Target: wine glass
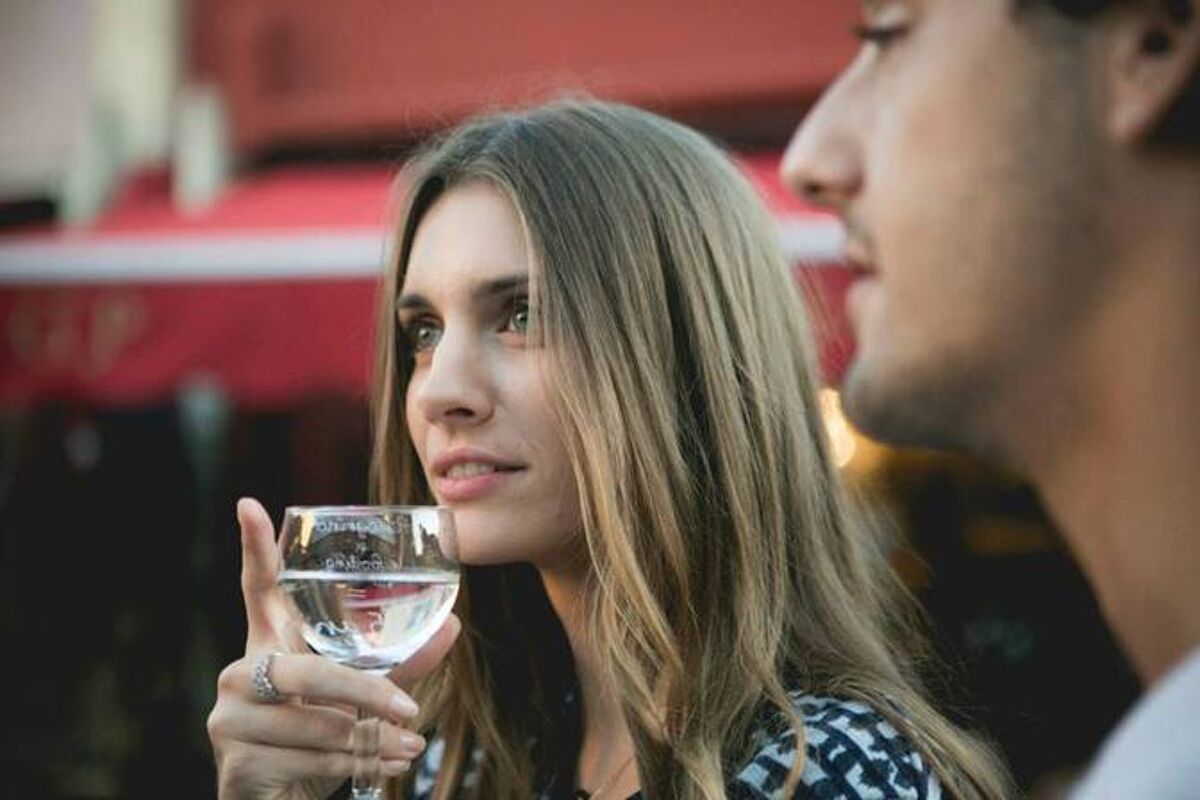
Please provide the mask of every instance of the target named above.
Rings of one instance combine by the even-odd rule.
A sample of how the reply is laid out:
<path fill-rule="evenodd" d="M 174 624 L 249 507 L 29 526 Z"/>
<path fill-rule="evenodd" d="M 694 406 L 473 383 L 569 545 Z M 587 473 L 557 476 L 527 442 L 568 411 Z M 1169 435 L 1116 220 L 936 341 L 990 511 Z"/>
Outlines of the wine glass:
<path fill-rule="evenodd" d="M 279 541 L 282 563 L 279 581 L 309 647 L 341 664 L 383 675 L 415 653 L 438 631 L 452 608 L 460 584 L 454 519 L 449 508 L 434 506 L 296 506 L 286 508 Z M 354 733 L 355 766 L 351 796 L 357 800 L 381 800 L 378 719 L 360 707 Z"/>

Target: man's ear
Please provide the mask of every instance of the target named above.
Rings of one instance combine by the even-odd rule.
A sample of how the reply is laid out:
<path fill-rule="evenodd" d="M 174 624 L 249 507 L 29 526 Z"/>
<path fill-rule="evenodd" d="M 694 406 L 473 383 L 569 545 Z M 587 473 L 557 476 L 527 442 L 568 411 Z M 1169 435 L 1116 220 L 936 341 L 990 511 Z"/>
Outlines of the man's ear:
<path fill-rule="evenodd" d="M 1186 13 L 1176 10 L 1180 4 L 1156 0 L 1139 0 L 1114 13 L 1110 77 L 1109 129 L 1114 138 L 1125 143 L 1133 143 L 1148 138 L 1164 119 L 1178 98 L 1186 92 L 1193 81 L 1200 80 L 1197 71 L 1200 66 L 1200 23 L 1192 5 L 1185 8 Z"/>

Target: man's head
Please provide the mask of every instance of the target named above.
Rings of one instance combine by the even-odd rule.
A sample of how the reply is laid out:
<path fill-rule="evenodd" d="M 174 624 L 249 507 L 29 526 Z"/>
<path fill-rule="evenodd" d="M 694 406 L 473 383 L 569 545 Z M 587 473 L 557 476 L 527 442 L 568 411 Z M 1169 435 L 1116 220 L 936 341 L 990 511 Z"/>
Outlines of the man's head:
<path fill-rule="evenodd" d="M 895 441 L 1004 453 L 1014 416 L 1029 408 L 1029 392 L 1054 393 L 1056 377 L 1071 369 L 1087 319 L 1117 287 L 1130 263 L 1130 243 L 1146 231 L 1136 218 L 1153 212 L 1149 176 L 1156 151 L 1187 149 L 1200 164 L 1200 114 L 1196 111 L 1200 33 L 1188 0 L 900 0 L 865 3 L 864 48 L 801 126 L 784 161 L 784 177 L 796 191 L 837 210 L 848 224 L 848 258 L 863 271 L 847 300 L 860 347 L 843 384 L 846 409 L 867 432 Z"/>
<path fill-rule="evenodd" d="M 1099 19 L 1104 13 L 1136 10 L 1138 5 L 1149 6 L 1154 15 L 1149 26 L 1145 26 L 1140 48 L 1146 54 L 1164 53 L 1179 44 L 1171 28 L 1186 28 L 1196 22 L 1195 0 L 1012 0 L 1017 14 L 1036 14 L 1039 10 L 1052 12 L 1062 18 L 1078 25 Z M 1193 69 L 1190 78 L 1178 92 L 1172 104 L 1161 116 L 1147 141 L 1153 145 L 1176 146 L 1200 153 L 1200 69 Z"/>

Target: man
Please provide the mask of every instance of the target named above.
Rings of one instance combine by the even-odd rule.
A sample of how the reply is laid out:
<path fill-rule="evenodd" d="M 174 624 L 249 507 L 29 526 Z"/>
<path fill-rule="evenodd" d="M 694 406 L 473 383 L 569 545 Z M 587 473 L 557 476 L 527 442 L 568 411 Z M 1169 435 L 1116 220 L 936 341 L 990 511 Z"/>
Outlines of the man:
<path fill-rule="evenodd" d="M 846 410 L 865 432 L 894 442 L 965 449 L 1000 461 L 1031 476 L 1071 544 L 1113 629 L 1148 691 L 1108 741 L 1077 793 L 1080 798 L 1200 798 L 1200 330 L 1200 24 L 1191 0 L 900 0 L 865 3 L 864 47 L 799 129 L 784 160 L 783 175 L 794 191 L 838 211 L 847 225 L 847 257 L 859 274 L 848 295 L 848 311 L 860 345 L 842 386 Z"/>

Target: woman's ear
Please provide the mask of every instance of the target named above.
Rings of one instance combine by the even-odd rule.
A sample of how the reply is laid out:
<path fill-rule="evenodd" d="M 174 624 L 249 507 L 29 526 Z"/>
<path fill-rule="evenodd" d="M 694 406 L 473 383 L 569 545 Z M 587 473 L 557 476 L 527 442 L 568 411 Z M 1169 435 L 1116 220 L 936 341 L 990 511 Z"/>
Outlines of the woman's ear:
<path fill-rule="evenodd" d="M 1109 131 L 1117 141 L 1128 144 L 1144 140 L 1152 134 L 1166 116 L 1178 98 L 1186 92 L 1190 83 L 1200 79 L 1200 22 L 1191 4 L 1164 0 L 1139 0 L 1114 13 L 1110 73 Z"/>

